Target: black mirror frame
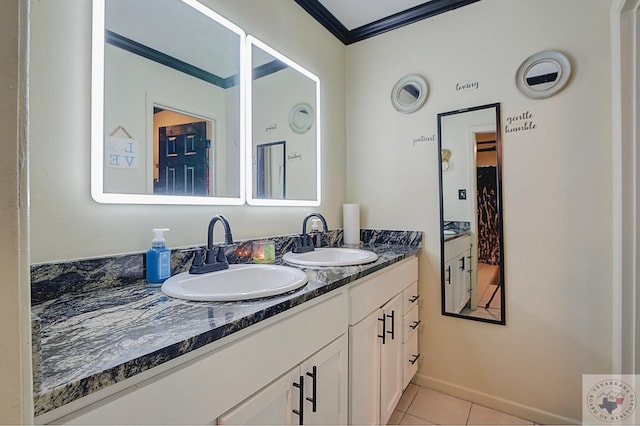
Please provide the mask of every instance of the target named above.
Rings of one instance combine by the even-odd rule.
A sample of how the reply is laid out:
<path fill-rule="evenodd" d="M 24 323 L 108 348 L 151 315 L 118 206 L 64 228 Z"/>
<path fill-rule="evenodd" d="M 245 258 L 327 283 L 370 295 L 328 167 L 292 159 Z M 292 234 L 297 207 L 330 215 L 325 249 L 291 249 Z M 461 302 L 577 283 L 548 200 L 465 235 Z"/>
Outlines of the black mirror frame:
<path fill-rule="evenodd" d="M 441 257 L 440 261 L 441 271 L 441 312 L 443 316 L 448 316 L 501 325 L 506 325 L 506 290 L 504 286 L 505 280 L 504 268 L 505 260 L 503 218 L 502 181 L 502 141 L 500 103 L 493 103 L 441 113 L 437 114 L 438 148 L 439 191 L 440 223 L 440 239 Z M 442 134 L 441 119 L 446 116 L 489 108 L 495 108 L 496 120 L 496 134 L 497 188 L 496 195 L 497 199 L 498 223 L 498 239 L 501 251 L 500 255 L 501 257 L 499 268 L 501 292 L 501 313 L 500 320 L 496 320 L 459 314 L 446 311 L 444 253 L 445 253 L 444 220 L 443 180 L 442 157 Z"/>

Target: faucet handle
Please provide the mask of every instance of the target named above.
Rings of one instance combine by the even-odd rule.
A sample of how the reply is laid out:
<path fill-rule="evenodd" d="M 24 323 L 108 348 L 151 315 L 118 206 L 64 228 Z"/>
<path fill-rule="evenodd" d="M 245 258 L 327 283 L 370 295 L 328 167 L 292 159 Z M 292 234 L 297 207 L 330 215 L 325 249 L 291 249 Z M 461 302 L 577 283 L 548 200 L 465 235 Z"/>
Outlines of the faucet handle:
<path fill-rule="evenodd" d="M 201 250 L 199 249 L 192 251 L 194 252 L 194 256 L 192 261 L 192 265 L 196 266 L 200 266 L 204 264 L 202 257 Z"/>
<path fill-rule="evenodd" d="M 225 249 L 228 245 L 219 245 L 217 249 L 216 258 L 216 262 L 227 263 L 228 263 L 227 260 L 226 256 Z"/>

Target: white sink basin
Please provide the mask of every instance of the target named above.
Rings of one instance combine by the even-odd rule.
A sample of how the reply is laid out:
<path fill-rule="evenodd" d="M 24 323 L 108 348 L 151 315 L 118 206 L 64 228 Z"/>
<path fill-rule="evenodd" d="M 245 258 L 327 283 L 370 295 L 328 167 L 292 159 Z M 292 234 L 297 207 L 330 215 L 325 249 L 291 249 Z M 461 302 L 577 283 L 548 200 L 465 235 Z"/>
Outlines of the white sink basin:
<path fill-rule="evenodd" d="M 190 274 L 186 272 L 174 275 L 164 282 L 161 289 L 167 296 L 194 301 L 233 301 L 253 299 L 277 295 L 300 288 L 307 283 L 308 277 L 304 271 L 287 266 L 264 264 L 231 264 L 228 269 L 204 274 Z"/>
<path fill-rule="evenodd" d="M 343 266 L 358 265 L 377 261 L 378 257 L 374 252 L 353 248 L 343 248 L 327 247 L 325 248 L 317 248 L 313 251 L 305 253 L 299 253 L 287 252 L 283 257 L 284 261 L 292 264 L 304 266 Z"/>

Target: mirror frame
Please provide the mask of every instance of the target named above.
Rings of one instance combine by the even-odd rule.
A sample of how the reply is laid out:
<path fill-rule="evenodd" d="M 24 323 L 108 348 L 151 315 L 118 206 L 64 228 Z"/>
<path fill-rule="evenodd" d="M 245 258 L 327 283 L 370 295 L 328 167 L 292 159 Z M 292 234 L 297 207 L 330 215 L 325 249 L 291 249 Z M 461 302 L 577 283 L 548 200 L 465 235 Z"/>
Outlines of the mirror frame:
<path fill-rule="evenodd" d="M 303 200 L 289 199 L 261 199 L 253 196 L 254 177 L 252 172 L 253 160 L 253 115 L 251 107 L 246 108 L 246 115 L 245 119 L 246 127 L 246 143 L 250 148 L 245 149 L 247 174 L 246 185 L 246 199 L 248 204 L 254 206 L 319 206 L 321 202 L 322 177 L 321 168 L 321 149 L 322 141 L 321 136 L 320 79 L 315 75 L 278 51 L 267 45 L 252 35 L 247 35 L 246 63 L 249 71 L 244 74 L 245 80 L 244 84 L 246 93 L 249 99 L 252 99 L 252 84 L 253 80 L 252 51 L 253 46 L 257 47 L 298 72 L 315 82 L 315 105 L 310 105 L 314 112 L 316 139 L 316 190 L 316 199 Z"/>
<path fill-rule="evenodd" d="M 424 104 L 428 98 L 429 90 L 427 82 L 423 77 L 417 74 L 410 74 L 398 80 L 391 90 L 391 102 L 395 109 L 400 112 L 405 114 L 412 113 L 420 109 Z M 403 104 L 400 100 L 400 94 L 406 85 L 414 85 L 418 87 L 420 91 L 416 100 L 410 105 Z"/>
<path fill-rule="evenodd" d="M 516 74 L 516 84 L 519 90 L 526 96 L 532 99 L 544 99 L 553 96 L 562 90 L 568 82 L 571 74 L 571 65 L 569 59 L 561 52 L 549 50 L 545 50 L 537 53 L 526 59 L 519 67 Z M 558 67 L 558 74 L 557 78 L 551 86 L 545 89 L 537 90 L 532 87 L 527 80 L 527 73 L 534 67 L 543 63 L 552 63 Z"/>
<path fill-rule="evenodd" d="M 501 123 L 500 102 L 472 107 L 460 109 L 437 114 L 438 142 L 438 153 L 440 221 L 440 250 L 441 257 L 440 261 L 441 271 L 441 315 L 467 319 L 477 321 L 502 325 L 506 325 L 505 295 L 505 275 L 504 270 L 505 260 L 503 219 L 502 180 L 502 140 Z M 501 313 L 500 320 L 470 316 L 446 311 L 445 286 L 445 248 L 444 215 L 443 172 L 442 164 L 443 160 L 442 125 L 442 118 L 447 116 L 490 108 L 495 108 L 496 130 L 496 183 L 497 187 L 496 194 L 497 199 L 498 227 L 498 239 L 500 246 L 500 263 L 499 267 L 500 285 L 500 292 L 501 298 L 500 303 Z"/>
<path fill-rule="evenodd" d="M 92 21 L 92 35 L 91 122 L 91 194 L 93 199 L 99 203 L 118 204 L 151 204 L 174 205 L 241 205 L 245 203 L 246 173 L 245 166 L 246 146 L 245 131 L 246 127 L 244 110 L 247 97 L 244 83 L 240 82 L 239 94 L 240 98 L 239 137 L 240 142 L 239 163 L 239 193 L 237 197 L 194 196 L 138 194 L 109 193 L 104 191 L 104 103 L 105 5 L 105 0 L 93 0 Z M 247 75 L 246 52 L 246 34 L 242 29 L 217 13 L 195 0 L 181 0 L 182 2 L 227 28 L 239 36 L 240 62 L 240 75 Z"/>

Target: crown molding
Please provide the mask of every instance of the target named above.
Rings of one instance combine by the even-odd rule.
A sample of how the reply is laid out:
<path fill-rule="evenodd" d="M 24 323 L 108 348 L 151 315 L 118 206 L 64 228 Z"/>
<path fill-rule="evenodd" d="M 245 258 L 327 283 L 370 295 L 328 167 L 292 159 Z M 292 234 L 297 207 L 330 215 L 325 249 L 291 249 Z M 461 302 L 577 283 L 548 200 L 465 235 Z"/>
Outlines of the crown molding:
<path fill-rule="evenodd" d="M 430 17 L 474 3 L 481 0 L 434 0 L 414 7 L 351 30 L 349 30 L 326 8 L 317 0 L 293 0 L 344 44 L 348 45 L 401 27 Z"/>

